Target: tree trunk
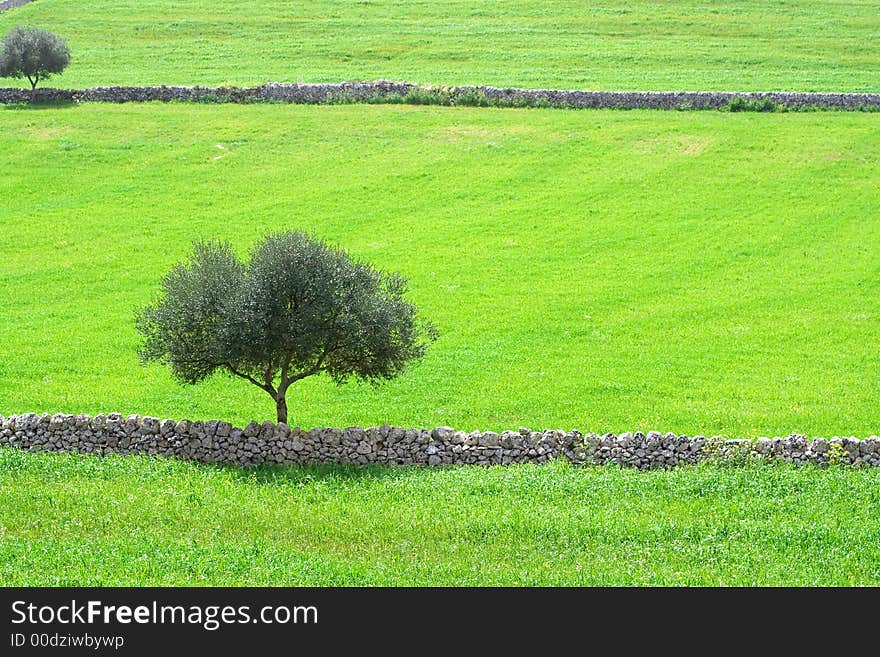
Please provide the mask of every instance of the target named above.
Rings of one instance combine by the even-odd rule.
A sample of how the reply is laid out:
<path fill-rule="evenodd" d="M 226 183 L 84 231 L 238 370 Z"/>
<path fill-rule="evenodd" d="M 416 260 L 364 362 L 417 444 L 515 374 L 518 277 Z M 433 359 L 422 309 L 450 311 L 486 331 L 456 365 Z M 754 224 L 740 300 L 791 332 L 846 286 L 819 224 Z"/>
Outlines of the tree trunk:
<path fill-rule="evenodd" d="M 282 422 L 287 423 L 288 417 L 288 413 L 286 399 L 286 395 L 283 393 L 279 393 L 276 399 L 277 422 L 280 423 Z"/>

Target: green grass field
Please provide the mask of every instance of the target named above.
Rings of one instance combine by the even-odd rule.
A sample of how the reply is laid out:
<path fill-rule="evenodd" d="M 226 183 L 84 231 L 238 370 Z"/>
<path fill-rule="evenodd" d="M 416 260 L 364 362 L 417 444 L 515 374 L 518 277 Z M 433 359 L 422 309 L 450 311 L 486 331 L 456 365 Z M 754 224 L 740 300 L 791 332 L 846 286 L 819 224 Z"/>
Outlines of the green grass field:
<path fill-rule="evenodd" d="M 305 468 L 245 470 L 141 458 L 32 454 L 4 448 L 0 453 L 0 578 L 7 585 L 604 585 L 880 585 L 880 469 L 702 466 L 671 471 L 638 472 L 606 467 L 580 469 L 562 464 L 500 468 Z"/>
<path fill-rule="evenodd" d="M 441 332 L 424 361 L 399 380 L 375 388 L 314 378 L 295 385 L 289 395 L 292 423 L 305 427 L 358 425 L 451 426 L 462 429 L 559 428 L 602 432 L 642 429 L 737 436 L 784 435 L 792 431 L 824 436 L 877 434 L 877 391 L 880 387 L 880 264 L 879 260 L 880 114 L 759 114 L 707 112 L 512 110 L 394 106 L 217 106 L 145 104 L 2 110 L 0 199 L 0 412 L 118 412 L 238 422 L 274 418 L 271 398 L 247 383 L 219 378 L 199 387 L 179 387 L 164 368 L 138 365 L 134 311 L 157 293 L 163 275 L 201 237 L 229 239 L 244 253 L 265 231 L 301 227 L 350 250 L 355 256 L 410 277 L 410 297 Z"/>
<path fill-rule="evenodd" d="M 482 84 L 573 89 L 879 91 L 877 72 L 880 66 L 880 2 L 876 0 L 772 2 L 767 0 L 659 2 L 655 0 L 588 2 L 580 0 L 508 0 L 504 1 L 438 0 L 309 0 L 293 3 L 281 0 L 239 3 L 198 0 L 120 0 L 112 3 L 89 0 L 41 0 L 0 15 L 0 34 L 19 24 L 50 29 L 69 39 L 74 59 L 69 71 L 54 82 L 59 86 L 131 84 L 257 84 L 270 81 L 309 82 L 374 79 L 395 79 L 432 84 Z"/>
<path fill-rule="evenodd" d="M 424 360 L 403 377 L 378 387 L 313 378 L 293 386 L 288 396 L 292 423 L 304 427 L 390 424 L 464 429 L 557 428 L 599 432 L 649 430 L 725 436 L 877 434 L 880 381 L 880 114 L 524 110 L 456 107 L 145 104 L 0 107 L 0 412 L 125 413 L 245 422 L 274 418 L 274 402 L 251 385 L 219 377 L 197 387 L 181 387 L 163 367 L 138 365 L 134 313 L 155 296 L 164 275 L 197 238 L 229 239 L 242 254 L 269 230 L 304 229 L 410 280 L 410 297 L 441 332 Z M 0 456 L 0 584 L 12 585 L 880 585 L 880 469 L 708 465 L 644 472 L 556 463 L 502 468 L 233 468 L 138 457 L 31 454 L 4 447 Z M 41 0 L 0 15 L 0 34 L 19 24 L 50 29 L 67 38 L 74 54 L 70 69 L 49 85 L 218 84 L 393 79 L 423 83 L 590 89 L 880 92 L 880 0 L 772 2 L 375 1 L 220 3 L 203 0 Z"/>

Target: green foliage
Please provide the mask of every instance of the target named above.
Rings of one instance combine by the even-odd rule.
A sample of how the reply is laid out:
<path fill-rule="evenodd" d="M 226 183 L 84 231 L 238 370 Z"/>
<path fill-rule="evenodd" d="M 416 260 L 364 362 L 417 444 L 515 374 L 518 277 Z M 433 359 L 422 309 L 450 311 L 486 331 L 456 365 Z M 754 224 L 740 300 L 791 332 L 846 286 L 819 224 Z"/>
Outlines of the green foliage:
<path fill-rule="evenodd" d="M 454 104 L 462 106 L 479 107 L 486 107 L 492 104 L 490 100 L 482 92 L 471 90 L 465 90 L 455 95 Z"/>
<path fill-rule="evenodd" d="M 433 105 L 446 106 L 454 104 L 454 100 L 452 94 L 447 90 L 428 87 L 416 87 L 403 96 L 402 100 L 405 104 L 416 105 Z"/>
<path fill-rule="evenodd" d="M 214 93 L 206 93 L 200 95 L 195 98 L 195 102 L 203 104 L 219 104 L 229 102 L 229 100 L 218 94 Z"/>
<path fill-rule="evenodd" d="M 137 318 L 137 329 L 146 339 L 139 353 L 144 362 L 156 361 L 170 365 L 173 375 L 183 383 L 194 384 L 200 382 L 222 367 L 233 368 L 242 357 L 239 351 L 244 345 L 236 344 L 230 337 L 230 322 L 239 321 L 239 317 L 235 312 L 246 267 L 240 263 L 228 244 L 200 242 L 195 244 L 189 263 L 177 263 L 163 280 L 161 298 L 140 312 Z"/>
<path fill-rule="evenodd" d="M 54 74 L 61 73 L 68 66 L 70 59 L 70 51 L 65 41 L 53 33 L 40 29 L 16 27 L 4 37 L 0 54 L 0 77 L 17 78 L 27 78 L 33 90 L 40 81 L 46 80 Z"/>
<path fill-rule="evenodd" d="M 444 106 L 524 108 L 562 108 L 566 106 L 551 102 L 543 96 L 535 97 L 519 94 L 508 97 L 490 98 L 484 92 L 474 89 L 459 89 L 448 87 L 420 86 L 412 87 L 406 94 L 392 93 L 384 94 L 374 93 L 358 99 L 347 93 L 329 94 L 322 104 L 340 105 L 357 103 L 372 104 L 398 104 Z"/>
<path fill-rule="evenodd" d="M 843 446 L 837 443 L 830 443 L 827 453 L 828 465 L 840 465 L 846 463 L 849 455 L 847 451 L 843 447 Z"/>
<path fill-rule="evenodd" d="M 8 448 L 0 450 L 0 528 L 0 581 L 9 586 L 246 585 L 270 586 L 433 585 L 481 586 L 588 585 L 880 586 L 880 468 L 821 468 L 767 464 L 734 468 L 703 465 L 645 472 L 608 467 L 574 467 L 562 462 L 504 467 L 398 468 L 329 466 L 241 469 L 135 456 L 94 457 L 69 454 L 31 454 Z"/>
<path fill-rule="evenodd" d="M 415 306 L 405 300 L 406 280 L 354 260 L 345 252 L 300 232 L 287 231 L 267 236 L 255 248 L 248 263 L 239 262 L 229 243 L 197 242 L 189 262 L 176 264 L 163 281 L 161 297 L 138 314 L 137 329 L 146 339 L 139 353 L 145 363 L 153 361 L 168 364 L 175 378 L 184 383 L 197 384 L 218 370 L 243 378 L 271 395 L 277 404 L 278 422 L 287 422 L 286 395 L 289 385 L 314 374 L 326 373 L 339 384 L 352 377 L 374 382 L 400 375 L 411 361 L 420 359 L 434 333 L 433 325 L 418 323 Z"/>
<path fill-rule="evenodd" d="M 393 104 L 475 107 L 505 107 L 524 108 L 529 107 L 540 108 L 561 107 L 542 97 L 535 98 L 523 95 L 516 95 L 509 98 L 490 98 L 482 91 L 471 89 L 460 90 L 446 87 L 416 86 L 404 94 L 394 93 L 383 94 L 375 93 L 359 98 L 344 92 L 327 95 L 321 104 L 340 105 L 359 103 L 370 104 Z"/>
<path fill-rule="evenodd" d="M 141 0 L 63 0 L 34 3 L 0 15 L 0 34 L 22 19 L 70 37 L 78 64 L 64 76 L 63 83 L 75 88 L 109 84 L 256 85 L 271 81 L 325 82 L 388 79 L 433 84 L 568 89 L 826 91 L 878 92 L 878 35 L 880 31 L 880 0 L 800 0 L 788 3 L 748 0 L 734 2 L 615 0 L 587 4 L 578 0 L 508 0 L 495 6 L 466 0 L 419 1 L 413 0 L 335 0 L 330 9 L 327 0 L 299 0 L 292 12 L 290 0 L 237 3 L 208 0 L 145 1 Z"/>
<path fill-rule="evenodd" d="M 731 112 L 774 112 L 785 111 L 785 106 L 769 98 L 745 98 L 737 95 L 728 102 L 726 109 Z"/>

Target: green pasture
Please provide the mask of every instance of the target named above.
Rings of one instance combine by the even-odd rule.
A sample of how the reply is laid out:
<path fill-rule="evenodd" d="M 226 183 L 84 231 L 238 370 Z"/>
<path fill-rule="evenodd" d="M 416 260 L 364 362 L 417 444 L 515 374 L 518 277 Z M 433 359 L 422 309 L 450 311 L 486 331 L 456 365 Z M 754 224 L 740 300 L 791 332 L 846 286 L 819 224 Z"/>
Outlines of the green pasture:
<path fill-rule="evenodd" d="M 880 2 L 873 0 L 779 2 L 767 0 L 636 1 L 530 0 L 266 0 L 234 3 L 205 0 L 123 0 L 40 0 L 0 14 L 0 34 L 19 24 L 52 30 L 68 39 L 74 55 L 70 69 L 51 84 L 67 87 L 149 84 L 259 84 L 270 81 L 305 82 L 392 79 L 432 84 L 483 84 L 532 88 L 767 91 L 772 90 L 877 92 L 880 63 Z"/>
<path fill-rule="evenodd" d="M 355 586 L 366 585 L 620 585 L 839 586 L 880 584 L 880 469 L 857 470 L 838 466 L 825 470 L 768 465 L 751 467 L 702 466 L 647 472 L 601 467 L 579 469 L 562 463 L 485 468 L 363 468 L 332 467 L 240 469 L 130 456 L 105 458 L 52 454 L 35 455 L 7 448 L 0 450 L 0 578 L 5 585 L 227 585 Z"/>
<path fill-rule="evenodd" d="M 305 427 L 358 425 L 451 426 L 459 429 L 556 428 L 590 431 L 655 430 L 737 436 L 802 434 L 867 436 L 878 432 L 880 313 L 880 115 L 855 113 L 766 114 L 707 112 L 514 110 L 444 107 L 139 104 L 0 109 L 0 412 L 127 413 L 244 422 L 274 418 L 271 398 L 249 384 L 220 377 L 198 387 L 181 387 L 163 367 L 138 365 L 134 312 L 157 294 L 162 277 L 198 237 L 230 240 L 242 254 L 268 230 L 307 229 L 365 260 L 410 278 L 410 297 L 441 332 L 425 359 L 403 377 L 379 387 L 314 378 L 295 384 L 288 396 L 292 423 Z"/>

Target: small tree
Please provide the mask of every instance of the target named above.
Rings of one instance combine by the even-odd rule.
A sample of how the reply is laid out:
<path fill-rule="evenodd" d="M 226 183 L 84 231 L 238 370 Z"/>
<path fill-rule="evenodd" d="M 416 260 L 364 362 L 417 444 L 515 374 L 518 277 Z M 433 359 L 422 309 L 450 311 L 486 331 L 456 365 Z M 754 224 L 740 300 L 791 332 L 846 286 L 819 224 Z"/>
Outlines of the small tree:
<path fill-rule="evenodd" d="M 143 363 L 154 361 L 169 364 L 175 379 L 193 385 L 219 370 L 244 379 L 268 393 L 275 402 L 278 422 L 287 422 L 287 389 L 296 381 L 324 372 L 338 383 L 353 377 L 371 381 L 393 378 L 424 353 L 427 341 L 436 338 L 434 326 L 417 320 L 416 308 L 404 299 L 406 280 L 352 260 L 348 254 L 300 232 L 273 233 L 257 245 L 247 263 L 239 260 L 227 243 L 198 242 L 188 263 L 178 263 L 165 277 L 159 299 L 138 313 L 137 328 L 146 339 L 139 353 Z"/>
<path fill-rule="evenodd" d="M 60 73 L 68 66 L 70 59 L 70 51 L 64 40 L 49 31 L 30 28 L 16 27 L 4 37 L 0 59 L 0 77 L 27 78 L 34 91 L 39 81 L 47 79 L 53 74 Z"/>

